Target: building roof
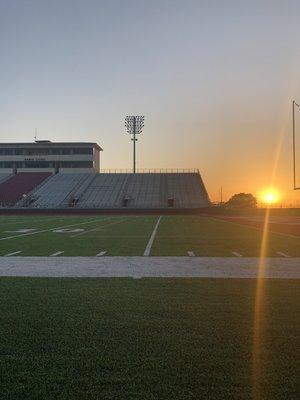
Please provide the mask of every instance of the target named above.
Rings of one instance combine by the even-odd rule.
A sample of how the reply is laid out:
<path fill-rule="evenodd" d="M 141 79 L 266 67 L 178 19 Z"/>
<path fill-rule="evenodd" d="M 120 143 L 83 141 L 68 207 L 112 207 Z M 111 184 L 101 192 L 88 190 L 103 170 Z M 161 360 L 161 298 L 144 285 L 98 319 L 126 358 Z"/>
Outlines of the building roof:
<path fill-rule="evenodd" d="M 91 142 L 53 142 L 46 140 L 38 140 L 34 142 L 27 142 L 19 143 L 21 142 L 0 143 L 0 147 L 33 147 L 31 146 L 38 147 L 49 147 L 47 146 L 56 147 L 71 147 L 69 146 L 76 147 L 91 147 L 91 146 L 96 148 L 100 151 L 104 151 L 103 150 L 97 143 Z"/>

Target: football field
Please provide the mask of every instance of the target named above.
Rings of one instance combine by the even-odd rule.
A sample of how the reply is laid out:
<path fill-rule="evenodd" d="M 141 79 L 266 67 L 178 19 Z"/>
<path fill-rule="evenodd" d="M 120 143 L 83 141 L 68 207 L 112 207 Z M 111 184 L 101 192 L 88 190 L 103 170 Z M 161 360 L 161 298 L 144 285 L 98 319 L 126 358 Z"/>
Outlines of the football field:
<path fill-rule="evenodd" d="M 0 391 L 4 399 L 13 400 L 37 399 L 54 400 L 80 399 L 185 400 L 220 400 L 224 399 L 253 400 L 253 386 L 257 387 L 259 399 L 297 399 L 296 385 L 299 373 L 296 353 L 298 325 L 296 318 L 299 294 L 299 275 L 297 265 L 300 254 L 300 236 L 272 231 L 271 224 L 267 237 L 266 254 L 274 264 L 272 279 L 264 279 L 261 307 L 264 328 L 259 335 L 259 362 L 253 366 L 253 338 L 258 328 L 255 318 L 257 287 L 257 279 L 238 279 L 239 276 L 256 278 L 263 233 L 260 225 L 253 226 L 246 221 L 221 219 L 209 216 L 54 216 L 0 216 L 0 266 L 4 272 L 0 278 L 0 295 L 3 300 L 0 305 L 0 334 L 2 339 L 0 351 Z M 215 267 L 220 268 L 219 279 L 211 278 Z M 109 270 L 109 277 L 96 277 Z M 250 259 L 252 263 L 244 276 L 245 268 Z M 73 273 L 79 265 L 80 273 Z"/>
<path fill-rule="evenodd" d="M 253 321 L 256 287 L 255 279 L 173 279 L 163 278 L 134 280 L 125 278 L 97 279 L 85 278 L 22 278 L 0 277 L 0 319 L 1 350 L 0 357 L 0 385 L 1 399 L 10 400 L 92 400 L 142 400 L 228 400 L 252 400 L 253 376 L 253 333 L 255 329 Z M 297 354 L 297 333 L 299 326 L 296 318 L 299 301 L 299 280 L 280 280 L 266 279 L 264 295 L 265 305 L 262 344 L 258 374 L 255 379 L 259 389 L 259 400 L 298 400 L 297 385 L 299 374 L 299 364 Z"/>
<path fill-rule="evenodd" d="M 210 257 L 259 257 L 262 239 L 262 231 L 260 227 L 252 226 L 230 220 L 218 219 L 208 216 L 162 216 L 156 215 L 142 216 L 0 216 L 0 256 L 104 256 L 140 256 L 144 255 L 157 256 L 187 256 Z M 300 257 L 300 236 L 270 231 L 265 255 L 269 257 Z"/>

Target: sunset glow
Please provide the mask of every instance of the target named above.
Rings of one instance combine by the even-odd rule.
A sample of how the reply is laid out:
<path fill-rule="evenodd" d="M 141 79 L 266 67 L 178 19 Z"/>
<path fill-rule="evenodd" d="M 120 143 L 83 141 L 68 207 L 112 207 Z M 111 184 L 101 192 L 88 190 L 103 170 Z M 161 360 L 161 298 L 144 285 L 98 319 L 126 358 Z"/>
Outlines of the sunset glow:
<path fill-rule="evenodd" d="M 280 197 L 278 191 L 272 190 L 267 190 L 263 192 L 262 191 L 261 198 L 262 203 L 270 205 L 274 205 L 278 203 L 279 203 Z"/>

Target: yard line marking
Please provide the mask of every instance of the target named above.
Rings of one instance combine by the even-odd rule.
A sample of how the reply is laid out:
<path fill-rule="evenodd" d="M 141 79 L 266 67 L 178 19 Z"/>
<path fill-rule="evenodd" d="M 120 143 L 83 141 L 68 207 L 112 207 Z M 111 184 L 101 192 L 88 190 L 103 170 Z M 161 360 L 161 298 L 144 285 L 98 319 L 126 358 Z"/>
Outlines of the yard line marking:
<path fill-rule="evenodd" d="M 232 254 L 237 257 L 242 257 L 242 255 L 240 253 L 233 251 Z"/>
<path fill-rule="evenodd" d="M 98 228 L 94 228 L 92 229 L 87 231 L 81 232 L 77 234 L 71 236 L 71 237 L 75 237 L 91 232 L 96 230 Z M 108 224 L 102 225 L 101 226 L 101 227 L 105 227 L 120 223 L 125 221 L 127 219 L 124 219 L 120 221 L 115 221 Z M 107 218 L 109 219 L 113 218 L 111 217 L 112 218 Z"/>
<path fill-rule="evenodd" d="M 102 251 L 95 256 L 99 257 L 104 256 L 107 252 L 108 251 Z"/>
<path fill-rule="evenodd" d="M 151 250 L 155 237 L 158 227 L 162 218 L 162 216 L 159 216 L 158 220 L 155 226 L 148 242 L 145 250 L 143 255 L 145 256 L 149 256 L 151 251 Z"/>
<path fill-rule="evenodd" d="M 189 251 L 187 252 L 190 257 L 195 257 L 195 255 L 193 251 Z"/>
<path fill-rule="evenodd" d="M 291 257 L 287 254 L 282 252 L 277 252 L 277 254 L 281 256 L 286 258 Z"/>
<path fill-rule="evenodd" d="M 22 218 L 12 221 L 6 221 L 4 222 L 0 221 L 1 222 L 1 226 L 5 225 L 16 224 L 23 224 L 25 225 L 31 223 L 47 222 L 50 220 L 52 221 L 54 218 L 56 221 L 63 220 L 67 217 L 58 217 L 54 216 L 50 217 L 45 216 L 45 217 L 38 219 L 34 219 L 34 218 L 30 220 L 29 219 L 28 217 L 21 219 Z"/>
<path fill-rule="evenodd" d="M 0 238 L 0 241 L 16 238 L 33 235 L 41 233 L 49 232 L 58 229 L 67 228 L 69 227 L 93 223 L 98 220 L 93 220 L 84 222 L 68 225 L 61 226 L 57 227 L 53 227 L 49 229 L 42 230 L 23 234 L 10 236 L 2 238 Z"/>
<path fill-rule="evenodd" d="M 54 257 L 59 255 L 65 252 L 63 251 L 59 251 L 57 252 L 56 252 L 50 255 L 50 257 Z"/>
<path fill-rule="evenodd" d="M 17 251 L 15 252 L 9 253 L 4 256 L 7 257 L 8 257 L 21 253 L 21 251 Z"/>

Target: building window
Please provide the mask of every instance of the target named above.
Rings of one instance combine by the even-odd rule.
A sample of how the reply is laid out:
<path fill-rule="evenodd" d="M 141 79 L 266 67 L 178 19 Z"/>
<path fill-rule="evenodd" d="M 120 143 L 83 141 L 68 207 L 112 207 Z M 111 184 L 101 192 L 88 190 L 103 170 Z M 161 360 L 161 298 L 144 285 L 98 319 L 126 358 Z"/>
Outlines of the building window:
<path fill-rule="evenodd" d="M 93 148 L 74 148 L 73 150 L 73 154 L 93 154 Z"/>
<path fill-rule="evenodd" d="M 71 154 L 71 149 L 67 148 L 63 148 L 62 150 L 62 154 L 64 155 L 68 155 Z"/>
<path fill-rule="evenodd" d="M 4 149 L 4 155 L 12 155 L 13 153 L 13 149 L 9 148 L 5 148 L 7 149 Z"/>

